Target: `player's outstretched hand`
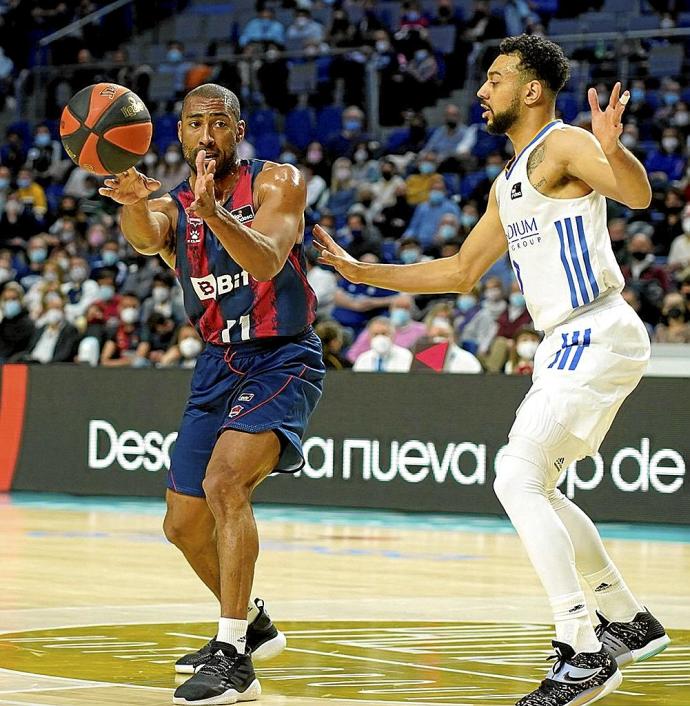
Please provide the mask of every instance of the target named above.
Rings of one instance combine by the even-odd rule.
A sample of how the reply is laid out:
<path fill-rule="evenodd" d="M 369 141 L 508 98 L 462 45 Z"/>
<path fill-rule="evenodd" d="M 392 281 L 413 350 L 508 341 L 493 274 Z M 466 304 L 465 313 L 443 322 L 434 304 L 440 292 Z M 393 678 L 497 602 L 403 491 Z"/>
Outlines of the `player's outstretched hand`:
<path fill-rule="evenodd" d="M 335 242 L 325 229 L 318 224 L 313 227 L 314 240 L 313 241 L 313 247 L 319 252 L 318 262 L 331 266 L 343 276 L 347 280 L 357 283 L 358 281 L 357 277 L 360 263 Z"/>
<path fill-rule="evenodd" d="M 621 96 L 621 83 L 617 82 L 612 91 L 609 103 L 603 112 L 599 104 L 596 88 L 589 88 L 588 93 L 588 99 L 591 110 L 592 120 L 592 132 L 600 143 L 605 154 L 611 153 L 618 148 L 618 141 L 623 129 L 621 119 L 630 95 L 627 89 Z"/>
<path fill-rule="evenodd" d="M 98 190 L 101 195 L 106 196 L 123 205 L 130 205 L 147 198 L 161 187 L 161 182 L 155 179 L 149 177 L 139 172 L 136 169 L 132 168 L 104 181 L 104 186 Z"/>
<path fill-rule="evenodd" d="M 203 219 L 208 218 L 216 214 L 217 204 L 215 194 L 215 186 L 214 181 L 216 164 L 216 160 L 211 160 L 206 164 L 206 150 L 200 150 L 197 155 L 196 160 L 195 200 L 190 205 L 187 209 L 187 213 L 191 214 Z"/>

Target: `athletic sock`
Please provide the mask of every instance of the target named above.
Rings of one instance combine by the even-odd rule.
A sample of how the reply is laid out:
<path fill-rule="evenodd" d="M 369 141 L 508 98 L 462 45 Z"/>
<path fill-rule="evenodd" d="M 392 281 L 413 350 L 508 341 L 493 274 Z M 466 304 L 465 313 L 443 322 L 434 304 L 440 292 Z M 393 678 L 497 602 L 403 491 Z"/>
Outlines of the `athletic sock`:
<path fill-rule="evenodd" d="M 557 640 L 570 645 L 577 652 L 598 652 L 601 648 L 601 644 L 595 633 L 587 610 L 584 593 L 580 591 L 575 593 L 563 595 L 550 599 L 554 617 Z"/>
<path fill-rule="evenodd" d="M 259 616 L 260 612 L 256 605 L 252 602 L 248 607 L 247 621 L 249 625 Z"/>
<path fill-rule="evenodd" d="M 244 654 L 246 650 L 246 636 L 248 624 L 247 620 L 240 620 L 220 617 L 219 622 L 217 640 L 234 646 L 240 654 Z"/>
<path fill-rule="evenodd" d="M 600 611 L 609 621 L 618 622 L 627 622 L 632 621 L 636 614 L 644 609 L 636 599 L 627 586 L 620 573 L 613 564 L 609 563 L 603 570 L 583 576 L 593 591 Z"/>

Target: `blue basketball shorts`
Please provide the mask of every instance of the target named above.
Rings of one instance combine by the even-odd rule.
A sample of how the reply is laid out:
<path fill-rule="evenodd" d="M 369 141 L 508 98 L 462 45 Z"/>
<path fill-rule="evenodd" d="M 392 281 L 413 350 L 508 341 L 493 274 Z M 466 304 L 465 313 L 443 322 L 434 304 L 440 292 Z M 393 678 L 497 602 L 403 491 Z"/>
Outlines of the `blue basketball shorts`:
<path fill-rule="evenodd" d="M 191 390 L 172 455 L 167 487 L 181 494 L 205 497 L 202 484 L 215 443 L 223 431 L 230 429 L 251 433 L 274 431 L 281 442 L 281 454 L 275 471 L 296 472 L 304 466 L 304 460 L 301 442 L 310 416 L 320 399 L 325 371 L 320 340 L 311 328 L 294 338 L 246 343 L 241 346 L 229 347 L 207 344 L 197 361 L 191 383 Z"/>

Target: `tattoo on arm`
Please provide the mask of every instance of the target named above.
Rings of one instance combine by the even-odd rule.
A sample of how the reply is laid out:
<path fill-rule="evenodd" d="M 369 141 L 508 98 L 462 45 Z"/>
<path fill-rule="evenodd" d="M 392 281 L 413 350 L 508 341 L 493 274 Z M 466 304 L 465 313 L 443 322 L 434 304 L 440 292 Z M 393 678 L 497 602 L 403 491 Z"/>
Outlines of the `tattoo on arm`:
<path fill-rule="evenodd" d="M 527 173 L 528 179 L 536 167 L 544 161 L 545 156 L 546 146 L 545 142 L 544 142 L 533 150 L 529 157 L 527 165 Z"/>
<path fill-rule="evenodd" d="M 545 186 L 547 182 L 546 178 L 542 177 L 537 184 L 534 185 L 534 187 L 537 191 L 541 191 L 544 186 Z"/>

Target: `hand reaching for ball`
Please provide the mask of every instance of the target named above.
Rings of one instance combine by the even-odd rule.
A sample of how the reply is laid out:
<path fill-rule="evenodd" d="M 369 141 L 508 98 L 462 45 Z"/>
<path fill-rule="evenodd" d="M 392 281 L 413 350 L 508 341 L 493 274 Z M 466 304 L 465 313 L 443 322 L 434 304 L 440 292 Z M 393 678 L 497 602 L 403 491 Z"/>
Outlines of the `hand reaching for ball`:
<path fill-rule="evenodd" d="M 161 182 L 147 176 L 132 168 L 104 181 L 104 187 L 99 188 L 99 193 L 104 196 L 110 197 L 115 201 L 123 205 L 132 205 L 147 198 L 161 187 Z"/>

